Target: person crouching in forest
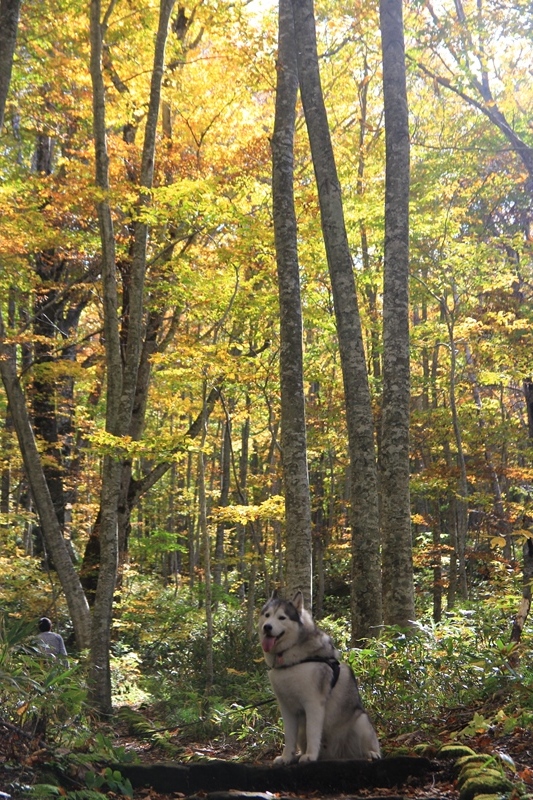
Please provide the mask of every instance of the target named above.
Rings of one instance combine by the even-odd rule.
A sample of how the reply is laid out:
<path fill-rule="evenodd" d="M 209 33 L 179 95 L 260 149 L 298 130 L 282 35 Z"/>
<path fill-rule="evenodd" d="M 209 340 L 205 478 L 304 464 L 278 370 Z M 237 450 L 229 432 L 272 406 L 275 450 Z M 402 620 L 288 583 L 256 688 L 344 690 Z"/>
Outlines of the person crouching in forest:
<path fill-rule="evenodd" d="M 41 650 L 47 655 L 57 658 L 68 664 L 67 653 L 63 639 L 61 635 L 52 631 L 52 624 L 49 618 L 43 616 L 39 621 L 38 626 L 39 632 L 38 637 Z"/>

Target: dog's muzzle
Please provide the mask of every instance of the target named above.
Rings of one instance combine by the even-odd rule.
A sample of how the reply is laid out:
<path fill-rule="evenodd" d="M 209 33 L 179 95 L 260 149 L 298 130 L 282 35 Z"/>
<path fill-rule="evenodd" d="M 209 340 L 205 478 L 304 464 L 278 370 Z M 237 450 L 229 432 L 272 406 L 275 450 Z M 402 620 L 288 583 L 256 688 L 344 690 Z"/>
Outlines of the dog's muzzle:
<path fill-rule="evenodd" d="M 265 623 L 262 628 L 263 636 L 261 642 L 262 648 L 264 652 L 270 652 L 279 640 L 283 634 L 283 632 L 278 636 L 274 636 L 272 632 L 272 625 L 269 623 Z"/>

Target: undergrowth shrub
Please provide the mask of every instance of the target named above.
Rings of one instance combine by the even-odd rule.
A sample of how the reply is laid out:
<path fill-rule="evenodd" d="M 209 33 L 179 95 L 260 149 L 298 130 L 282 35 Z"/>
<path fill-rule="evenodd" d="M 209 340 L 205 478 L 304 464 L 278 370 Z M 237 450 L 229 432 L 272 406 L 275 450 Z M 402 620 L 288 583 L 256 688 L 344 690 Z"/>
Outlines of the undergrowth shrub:
<path fill-rule="evenodd" d="M 380 638 L 368 642 L 368 647 L 349 651 L 348 658 L 360 681 L 363 695 L 384 734 L 388 737 L 411 731 L 459 732 L 463 721 L 481 707 L 493 704 L 495 711 L 507 708 L 518 725 L 533 717 L 533 674 L 529 659 L 522 659 L 520 670 L 511 669 L 509 659 L 513 648 L 504 641 L 509 635 L 508 619 L 492 617 L 492 628 L 487 628 L 485 614 L 478 609 L 475 613 L 457 611 L 438 624 L 420 621 L 408 632 L 393 628 L 385 628 Z"/>
<path fill-rule="evenodd" d="M 85 685 L 77 667 L 70 668 L 61 661 L 43 654 L 36 642 L 34 625 L 5 615 L 0 618 L 0 708 L 4 720 L 22 728 L 29 733 L 59 737 L 63 728 L 66 737 L 72 729 L 71 723 L 73 718 L 78 718 L 83 711 L 86 699 Z"/>

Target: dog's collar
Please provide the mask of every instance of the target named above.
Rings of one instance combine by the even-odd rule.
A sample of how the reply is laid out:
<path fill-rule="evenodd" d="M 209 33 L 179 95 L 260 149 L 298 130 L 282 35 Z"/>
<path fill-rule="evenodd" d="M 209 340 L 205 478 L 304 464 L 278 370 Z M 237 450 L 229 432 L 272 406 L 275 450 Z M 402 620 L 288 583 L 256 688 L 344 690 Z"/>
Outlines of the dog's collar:
<path fill-rule="evenodd" d="M 306 658 L 294 663 L 288 664 L 283 664 L 283 653 L 281 653 L 276 655 L 272 669 L 286 669 L 304 663 L 315 662 L 327 664 L 332 670 L 331 689 L 335 686 L 338 680 L 340 672 L 340 663 L 336 658 L 330 657 L 332 658 L 318 656 Z"/>

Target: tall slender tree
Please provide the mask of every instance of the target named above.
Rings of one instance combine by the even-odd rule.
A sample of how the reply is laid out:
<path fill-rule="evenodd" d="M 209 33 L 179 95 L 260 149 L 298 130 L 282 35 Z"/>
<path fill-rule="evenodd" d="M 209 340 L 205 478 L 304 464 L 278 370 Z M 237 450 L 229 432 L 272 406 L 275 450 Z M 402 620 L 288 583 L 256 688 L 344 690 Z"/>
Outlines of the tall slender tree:
<path fill-rule="evenodd" d="M 0 0 L 0 131 L 3 126 L 6 101 L 11 79 L 13 60 L 15 50 L 20 12 L 21 0 Z"/>
<path fill-rule="evenodd" d="M 382 40 L 383 78 L 386 142 L 385 229 L 383 309 L 383 382 L 382 431 L 380 457 L 381 498 L 383 541 L 383 596 L 385 623 L 408 626 L 414 618 L 414 595 L 410 512 L 409 471 L 410 375 L 409 334 L 409 135 L 402 6 L 402 0 L 380 0 L 380 23 Z"/>
<path fill-rule="evenodd" d="M 170 16 L 175 0 L 161 0 L 140 173 L 140 184 L 129 274 L 128 311 L 125 330 L 119 330 L 117 262 L 113 216 L 109 195 L 110 184 L 106 134 L 106 107 L 103 68 L 104 41 L 112 3 L 103 16 L 100 0 L 91 0 L 91 56 L 90 65 L 93 90 L 93 123 L 95 147 L 95 177 L 100 196 L 97 206 L 102 252 L 102 272 L 105 348 L 107 373 L 106 430 L 116 441 L 115 449 L 104 457 L 102 476 L 100 542 L 100 565 L 93 612 L 90 679 L 92 701 L 104 715 L 111 713 L 111 680 L 109 656 L 112 606 L 117 575 L 119 507 L 123 469 L 121 438 L 130 434 L 145 325 L 144 284 L 147 262 L 148 225 L 142 213 L 149 204 L 150 190 L 153 183 L 157 124 L 160 105 L 165 52 Z"/>
<path fill-rule="evenodd" d="M 312 561 L 311 514 L 308 471 L 303 363 L 302 318 L 296 220 L 293 185 L 293 161 L 296 99 L 298 90 L 297 58 L 294 48 L 294 25 L 290 0 L 280 0 L 275 118 L 272 144 L 273 185 L 273 213 L 280 308 L 280 338 L 281 436 L 285 506 L 286 542 L 286 589 L 291 593 L 299 589 L 303 592 L 306 603 L 310 604 L 312 591 Z"/>
<path fill-rule="evenodd" d="M 313 0 L 292 0 L 300 89 L 318 190 L 322 230 L 332 288 L 342 370 L 351 467 L 352 589 L 352 633 L 354 642 L 376 634 L 382 621 L 380 546 L 377 476 L 372 412 L 366 362 L 351 254 L 345 224 L 341 192 L 321 85 L 317 47 Z"/>

